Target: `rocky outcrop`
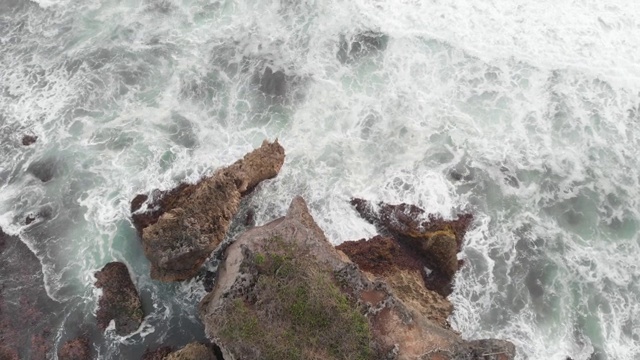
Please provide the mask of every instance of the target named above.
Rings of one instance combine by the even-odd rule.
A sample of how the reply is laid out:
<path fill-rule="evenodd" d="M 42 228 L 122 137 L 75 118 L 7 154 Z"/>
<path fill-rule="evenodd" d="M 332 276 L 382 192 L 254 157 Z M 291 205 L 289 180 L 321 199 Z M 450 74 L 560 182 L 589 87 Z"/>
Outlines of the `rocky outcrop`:
<path fill-rule="evenodd" d="M 187 345 L 181 349 L 175 352 L 168 354 L 163 360 L 217 360 L 217 359 L 211 347 L 197 342 L 194 342 Z"/>
<path fill-rule="evenodd" d="M 142 357 L 142 360 L 164 360 L 166 356 L 173 352 L 172 348 L 168 346 L 163 346 L 153 350 L 147 349 L 144 353 Z"/>
<path fill-rule="evenodd" d="M 454 332 L 441 326 L 395 295 L 393 289 L 382 279 L 362 271 L 343 254 L 330 244 L 311 216 L 303 199 L 299 197 L 293 200 L 286 216 L 259 227 L 252 228 L 240 235 L 225 251 L 213 291 L 202 300 L 200 310 L 207 336 L 221 347 L 225 360 L 248 359 L 464 359 L 488 359 L 497 354 L 505 355 L 505 359 L 512 359 L 515 351 L 512 344 L 496 340 L 484 340 L 480 343 L 464 341 Z M 380 244 L 397 253 L 393 243 Z"/>
<path fill-rule="evenodd" d="M 395 239 L 390 237 L 377 236 L 369 240 L 347 241 L 335 247 L 346 254 L 361 270 L 383 279 L 393 289 L 395 294 L 406 304 L 417 310 L 420 314 L 442 326 L 448 328 L 448 318 L 453 310 L 452 304 L 443 296 L 426 288 L 423 277 L 424 271 L 424 265 L 419 257 Z"/>
<path fill-rule="evenodd" d="M 91 347 L 87 338 L 81 337 L 67 341 L 58 352 L 58 360 L 88 360 L 92 359 L 91 354 Z"/>
<path fill-rule="evenodd" d="M 133 221 L 141 236 L 145 254 L 151 263 L 151 277 L 163 281 L 181 281 L 195 276 L 204 262 L 223 239 L 234 216 L 238 211 L 241 197 L 253 189 L 263 180 L 275 177 L 284 163 L 284 150 L 277 140 L 272 143 L 265 141 L 261 147 L 247 154 L 244 158 L 229 166 L 216 171 L 212 176 L 205 178 L 193 185 L 183 184 L 171 191 L 155 194 L 155 200 L 147 206 L 151 211 L 143 212 L 135 212 L 149 199 L 144 195 L 136 196 L 132 202 Z"/>
<path fill-rule="evenodd" d="M 118 335 L 124 336 L 133 332 L 139 328 L 144 317 L 144 313 L 141 300 L 137 291 L 131 279 L 126 265 L 120 262 L 112 262 L 105 265 L 101 271 L 96 272 L 95 276 L 97 280 L 95 284 L 96 287 L 102 289 L 102 294 L 98 302 L 97 319 L 98 327 L 104 331 L 108 326 L 112 319 L 115 321 L 115 330 Z"/>
<path fill-rule="evenodd" d="M 55 335 L 55 324 L 58 323 L 62 305 L 50 299 L 45 290 L 41 263 L 31 250 L 16 236 L 11 236 L 5 233 L 0 229 L 0 282 L 0 359 L 44 359 L 50 357 L 51 346 Z"/>
<path fill-rule="evenodd" d="M 452 289 L 452 280 L 460 264 L 457 258 L 457 253 L 461 251 L 464 236 L 473 219 L 472 214 L 463 214 L 452 220 L 445 220 L 430 214 L 426 214 L 424 210 L 412 205 L 406 204 L 392 205 L 381 203 L 375 206 L 367 201 L 360 199 L 352 199 L 351 203 L 364 219 L 375 225 L 380 233 L 391 237 L 397 241 L 399 246 L 409 252 L 417 264 L 417 269 L 428 268 L 428 273 L 420 271 L 424 276 L 425 283 L 428 288 L 444 296 L 448 296 Z"/>

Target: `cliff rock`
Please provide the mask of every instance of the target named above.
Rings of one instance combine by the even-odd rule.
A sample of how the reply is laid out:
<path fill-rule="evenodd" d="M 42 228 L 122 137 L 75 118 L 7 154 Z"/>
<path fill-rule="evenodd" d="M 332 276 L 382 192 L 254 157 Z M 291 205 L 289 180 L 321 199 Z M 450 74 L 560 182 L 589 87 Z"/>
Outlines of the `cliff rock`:
<path fill-rule="evenodd" d="M 261 147 L 247 154 L 244 158 L 229 166 L 218 170 L 211 176 L 203 179 L 194 185 L 182 184 L 173 190 L 158 194 L 147 212 L 136 212 L 148 199 L 146 195 L 138 195 L 132 202 L 133 222 L 141 235 L 144 251 L 151 264 L 151 277 L 163 281 L 179 281 L 188 279 L 196 275 L 204 262 L 224 238 L 232 219 L 239 210 L 241 196 L 252 190 L 263 180 L 275 177 L 284 163 L 284 150 L 277 140 L 272 143 L 265 141 Z"/>
<path fill-rule="evenodd" d="M 512 344 L 495 340 L 484 340 L 480 343 L 466 342 L 459 335 L 431 320 L 396 296 L 392 288 L 384 281 L 362 271 L 341 252 L 333 247 L 313 219 L 303 199 L 298 197 L 292 201 L 286 216 L 259 227 L 255 227 L 241 234 L 225 251 L 225 258 L 219 268 L 213 291 L 204 298 L 200 306 L 200 314 L 208 337 L 220 347 L 226 360 L 256 359 L 461 359 L 467 355 L 471 359 L 490 359 L 488 353 L 505 355 L 504 359 L 512 359 L 515 351 Z"/>
<path fill-rule="evenodd" d="M 138 329 L 141 324 L 144 317 L 144 313 L 139 295 L 132 281 L 127 268 L 125 264 L 118 262 L 112 262 L 105 265 L 101 271 L 96 272 L 95 276 L 97 280 L 95 286 L 102 289 L 102 294 L 98 303 L 97 319 L 98 327 L 104 331 L 108 326 L 111 320 L 115 320 L 115 330 L 117 334 L 123 336 L 131 333 Z"/>
<path fill-rule="evenodd" d="M 211 348 L 201 343 L 194 342 L 187 345 L 181 349 L 175 352 L 168 354 L 163 360 L 216 360 L 216 356 Z"/>

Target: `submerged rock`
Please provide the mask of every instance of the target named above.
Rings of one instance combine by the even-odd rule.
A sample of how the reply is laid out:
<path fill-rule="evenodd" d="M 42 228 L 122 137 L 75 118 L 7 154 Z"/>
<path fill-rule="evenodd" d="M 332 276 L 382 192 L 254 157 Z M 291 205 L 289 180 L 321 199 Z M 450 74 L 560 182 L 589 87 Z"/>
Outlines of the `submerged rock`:
<path fill-rule="evenodd" d="M 385 50 L 387 46 L 389 38 L 387 35 L 378 32 L 366 31 L 349 38 L 341 35 L 339 49 L 337 55 L 339 61 L 344 64 L 358 59 L 375 52 Z"/>
<path fill-rule="evenodd" d="M 425 277 L 425 283 L 428 288 L 445 296 L 449 295 L 452 289 L 451 282 L 459 266 L 457 254 L 462 248 L 462 243 L 467 230 L 473 219 L 472 214 L 463 214 L 452 220 L 445 220 L 429 214 L 424 221 L 425 211 L 413 205 L 406 204 L 392 205 L 381 203 L 375 207 L 366 200 L 358 199 L 352 199 L 351 203 L 364 219 L 375 225 L 380 233 L 390 236 L 397 240 L 402 247 L 407 249 L 420 264 L 418 268 L 427 267 L 431 273 Z"/>
<path fill-rule="evenodd" d="M 59 350 L 58 355 L 58 360 L 88 360 L 92 359 L 91 354 L 91 347 L 87 338 L 79 337 L 65 342 L 61 349 Z"/>
<path fill-rule="evenodd" d="M 151 278 L 164 281 L 179 281 L 189 279 L 197 274 L 201 266 L 223 239 L 233 218 L 239 209 L 241 196 L 251 191 L 262 181 L 276 176 L 283 164 L 285 156 L 283 147 L 276 141 L 272 143 L 265 141 L 261 147 L 247 154 L 244 158 L 229 166 L 218 170 L 212 176 L 205 178 L 193 185 L 182 184 L 173 190 L 159 194 L 155 203 L 151 206 L 152 210 L 144 213 L 135 213 L 147 199 L 145 195 L 138 195 L 132 202 L 133 220 L 136 227 L 141 234 L 144 252 L 151 263 Z"/>
<path fill-rule="evenodd" d="M 0 227 L 0 284 L 0 359 L 44 359 L 52 357 L 50 353 L 55 335 L 55 324 L 59 322 L 60 305 L 49 298 L 44 287 L 44 278 L 40 261 L 19 237 L 7 235 Z"/>
<path fill-rule="evenodd" d="M 95 286 L 102 289 L 102 293 L 98 304 L 97 319 L 98 327 L 104 331 L 108 326 L 112 319 L 115 321 L 115 330 L 117 334 L 122 336 L 130 334 L 139 328 L 144 317 L 144 313 L 138 292 L 133 283 L 126 265 L 120 262 L 112 262 L 105 265 L 101 271 L 96 272 L 95 276 L 97 280 Z"/>
<path fill-rule="evenodd" d="M 225 251 L 213 291 L 204 298 L 200 306 L 200 314 L 208 337 L 219 345 L 226 360 L 245 359 L 459 359 L 470 354 L 475 343 L 463 341 L 457 333 L 442 327 L 396 296 L 391 288 L 383 281 L 363 272 L 342 253 L 331 245 L 311 216 L 303 199 L 298 197 L 293 200 L 285 217 L 248 230 L 239 236 Z M 513 344 L 484 339 L 483 348 L 494 351 L 498 348 L 512 360 L 514 354 Z M 487 352 L 483 352 L 477 359 L 483 359 Z"/>

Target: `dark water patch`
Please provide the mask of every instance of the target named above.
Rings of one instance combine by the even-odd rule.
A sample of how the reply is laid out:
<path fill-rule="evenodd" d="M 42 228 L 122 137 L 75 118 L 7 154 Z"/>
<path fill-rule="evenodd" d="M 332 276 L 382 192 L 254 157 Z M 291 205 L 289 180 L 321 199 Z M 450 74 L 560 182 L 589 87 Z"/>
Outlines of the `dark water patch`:
<path fill-rule="evenodd" d="M 148 12 L 156 13 L 164 15 L 167 15 L 177 10 L 177 6 L 170 0 L 145 0 L 145 11 Z"/>
<path fill-rule="evenodd" d="M 357 60 L 368 55 L 384 51 L 388 44 L 390 38 L 386 35 L 378 32 L 370 31 L 366 31 L 352 36 L 341 35 L 339 42 L 339 49 L 337 53 L 337 58 L 341 63 L 346 64 Z"/>
<path fill-rule="evenodd" d="M 61 320 L 61 305 L 51 300 L 47 295 L 44 285 L 43 273 L 38 259 L 18 237 L 6 235 L 0 228 L 0 262 L 0 319 L 0 352 L 17 354 L 19 359 L 41 359 L 50 358 L 55 332 Z"/>
<path fill-rule="evenodd" d="M 170 123 L 166 129 L 169 133 L 169 138 L 175 143 L 189 149 L 195 148 L 198 144 L 198 138 L 195 132 L 193 123 L 188 119 L 178 113 L 171 113 Z"/>

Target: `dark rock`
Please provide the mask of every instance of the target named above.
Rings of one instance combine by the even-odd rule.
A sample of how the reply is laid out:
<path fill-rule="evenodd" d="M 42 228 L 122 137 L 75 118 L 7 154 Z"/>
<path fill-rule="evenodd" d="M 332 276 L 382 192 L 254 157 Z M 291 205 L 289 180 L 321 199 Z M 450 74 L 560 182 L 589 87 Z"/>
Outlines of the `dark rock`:
<path fill-rule="evenodd" d="M 392 205 L 380 203 L 376 209 L 368 201 L 360 199 L 352 199 L 351 203 L 364 219 L 375 225 L 380 233 L 393 237 L 406 247 L 418 257 L 420 262 L 432 272 L 425 279 L 428 288 L 446 296 L 452 291 L 451 281 L 459 266 L 457 254 L 462 248 L 462 243 L 467 230 L 473 219 L 471 214 L 458 215 L 455 220 L 445 220 L 430 214 L 424 221 L 425 211 L 413 205 L 406 204 Z"/>
<path fill-rule="evenodd" d="M 25 219 L 25 224 L 28 225 L 35 221 L 36 220 L 36 216 L 33 214 L 28 214 Z"/>
<path fill-rule="evenodd" d="M 255 226 L 255 212 L 253 209 L 249 209 L 246 214 L 244 225 L 247 227 L 251 227 Z"/>
<path fill-rule="evenodd" d="M 88 338 L 80 337 L 67 341 L 58 352 L 58 360 L 88 360 L 92 359 L 91 353 L 92 351 Z"/>
<path fill-rule="evenodd" d="M 24 135 L 22 139 L 22 145 L 27 146 L 29 146 L 33 144 L 37 141 L 38 137 L 37 136 L 29 135 Z"/>
<path fill-rule="evenodd" d="M 225 249 L 224 258 L 219 267 L 214 290 L 201 301 L 200 312 L 208 338 L 220 346 L 224 359 L 395 359 L 399 360 L 420 359 L 455 359 L 457 355 L 476 354 L 491 356 L 487 351 L 503 351 L 493 339 L 482 342 L 466 342 L 456 333 L 443 327 L 424 316 L 409 302 L 402 301 L 385 282 L 364 273 L 341 252 L 333 247 L 313 219 L 303 199 L 298 197 L 293 200 L 285 217 L 277 219 L 263 226 L 251 228 L 237 237 L 235 241 Z M 394 244 L 380 240 L 380 247 L 390 250 L 391 255 L 383 255 L 383 261 L 392 262 L 391 254 L 401 254 Z M 512 353 L 505 353 L 503 360 L 513 358 Z"/>
<path fill-rule="evenodd" d="M 284 150 L 277 141 L 270 143 L 265 141 L 261 147 L 247 154 L 244 158 L 229 166 L 218 170 L 211 176 L 203 179 L 194 185 L 183 184 L 168 192 L 161 192 L 157 195 L 149 211 L 142 213 L 138 212 L 133 214 L 133 221 L 141 236 L 145 254 L 151 263 L 151 278 L 164 281 L 179 281 L 191 278 L 199 272 L 200 267 L 224 238 L 232 219 L 239 210 L 241 196 L 249 192 L 262 181 L 276 176 L 284 162 Z M 132 203 L 132 209 L 138 209 L 144 201 L 142 196 L 137 196 Z"/>
<path fill-rule="evenodd" d="M 366 31 L 368 32 L 363 32 L 349 38 L 341 35 L 339 49 L 337 57 L 342 64 L 347 63 L 359 59 L 372 53 L 385 50 L 388 44 L 389 36 L 376 32 Z"/>
<path fill-rule="evenodd" d="M 164 360 L 168 354 L 169 355 L 173 350 L 173 348 L 168 346 L 164 346 L 153 350 L 147 349 L 144 353 L 141 360 Z"/>
<path fill-rule="evenodd" d="M 144 313 L 139 295 L 132 281 L 127 268 L 125 264 L 118 262 L 112 262 L 105 265 L 101 271 L 96 272 L 95 276 L 97 280 L 95 286 L 102 289 L 102 295 L 99 300 L 97 315 L 97 319 L 98 327 L 104 331 L 107 327 L 111 320 L 115 320 L 115 329 L 117 334 L 123 336 L 131 333 L 138 329 L 141 324 L 144 317 Z"/>

